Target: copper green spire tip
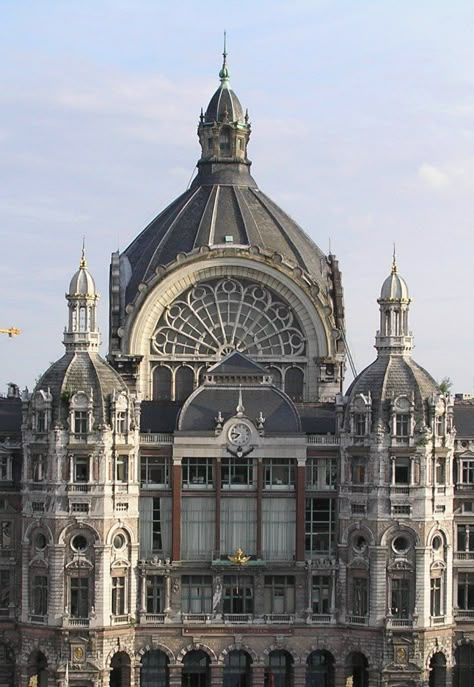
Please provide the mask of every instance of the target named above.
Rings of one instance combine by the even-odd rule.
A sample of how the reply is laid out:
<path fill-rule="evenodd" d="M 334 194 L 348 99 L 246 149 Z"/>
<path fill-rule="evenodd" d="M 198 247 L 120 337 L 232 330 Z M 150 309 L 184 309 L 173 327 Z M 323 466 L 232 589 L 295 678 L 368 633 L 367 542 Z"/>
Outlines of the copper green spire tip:
<path fill-rule="evenodd" d="M 227 66 L 227 60 L 226 37 L 226 31 L 224 31 L 224 43 L 223 58 L 223 62 L 222 67 L 219 73 L 219 77 L 222 83 L 229 81 L 230 75 L 229 70 Z"/>

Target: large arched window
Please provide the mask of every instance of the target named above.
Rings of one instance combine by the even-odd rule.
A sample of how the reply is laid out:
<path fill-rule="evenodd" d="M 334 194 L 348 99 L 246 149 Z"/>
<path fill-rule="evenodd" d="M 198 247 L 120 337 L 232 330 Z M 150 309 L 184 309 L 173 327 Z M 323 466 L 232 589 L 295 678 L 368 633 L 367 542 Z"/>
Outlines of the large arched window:
<path fill-rule="evenodd" d="M 157 650 L 151 650 L 144 654 L 141 663 L 141 677 L 140 681 L 141 687 L 168 687 L 168 680 L 169 674 L 168 665 L 169 661 L 167 656 L 163 651 Z"/>
<path fill-rule="evenodd" d="M 354 652 L 349 655 L 346 667 L 346 677 L 352 677 L 352 687 L 369 687 L 368 661 L 364 654 L 358 652 Z"/>
<path fill-rule="evenodd" d="M 39 651 L 34 651 L 29 660 L 28 670 L 30 677 L 30 685 L 31 679 L 36 678 L 36 683 L 37 687 L 48 687 L 48 682 L 47 659 L 43 653 Z"/>
<path fill-rule="evenodd" d="M 182 679 L 182 687 L 210 687 L 210 661 L 209 657 L 205 652 L 198 650 L 192 651 L 185 655 L 183 662 Z"/>
<path fill-rule="evenodd" d="M 285 391 L 292 400 L 296 402 L 302 402 L 303 398 L 304 376 L 302 370 L 295 367 L 287 369 L 285 376 Z"/>
<path fill-rule="evenodd" d="M 112 657 L 110 676 L 110 687 L 129 687 L 130 685 L 131 670 L 130 663 L 130 658 L 126 652 L 118 652 Z"/>
<path fill-rule="evenodd" d="M 251 682 L 250 677 L 250 657 L 245 651 L 231 651 L 225 658 L 223 674 L 223 687 L 250 687 Z"/>
<path fill-rule="evenodd" d="M 0 685 L 5 685 L 5 687 L 13 687 L 14 683 L 14 661 L 6 645 L 0 643 Z"/>
<path fill-rule="evenodd" d="M 265 687 L 290 687 L 292 683 L 292 670 L 293 664 L 291 655 L 287 652 L 282 650 L 271 651 L 269 656 L 268 663 L 265 669 Z"/>
<path fill-rule="evenodd" d="M 474 645 L 470 644 L 466 644 L 457 648 L 455 652 L 455 666 L 453 687 L 474 687 Z"/>
<path fill-rule="evenodd" d="M 334 687 L 334 658 L 329 652 L 323 651 L 316 651 L 311 653 L 307 660 L 306 683 L 306 687 Z"/>

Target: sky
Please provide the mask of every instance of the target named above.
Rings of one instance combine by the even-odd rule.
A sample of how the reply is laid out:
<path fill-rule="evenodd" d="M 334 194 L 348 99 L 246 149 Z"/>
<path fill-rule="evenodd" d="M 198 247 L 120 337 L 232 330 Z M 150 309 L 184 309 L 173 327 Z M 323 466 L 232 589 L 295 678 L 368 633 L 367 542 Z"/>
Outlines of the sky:
<path fill-rule="evenodd" d="M 63 354 L 62 333 L 67 320 L 66 290 L 79 262 L 84 235 L 89 267 L 101 296 L 99 307 L 103 356 L 108 350 L 108 275 L 111 251 L 123 250 L 147 223 L 187 187 L 200 154 L 196 131 L 199 114 L 218 85 L 223 31 L 227 31 L 231 85 L 250 114 L 252 174 L 262 190 L 287 211 L 326 253 L 330 249 L 339 259 L 345 294 L 347 337 L 358 372 L 374 359 L 380 286 L 390 271 L 394 241 L 399 271 L 408 283 L 412 299 L 410 322 L 415 339 L 414 358 L 438 380 L 450 376 L 454 392 L 474 392 L 473 224 L 474 220 L 474 3 L 470 0 L 244 0 L 238 2 L 135 0 L 0 0 L 0 285 L 0 328 L 18 326 L 23 332 L 17 337 L 0 336 L 0 393 L 10 381 L 31 389 L 38 375 Z"/>

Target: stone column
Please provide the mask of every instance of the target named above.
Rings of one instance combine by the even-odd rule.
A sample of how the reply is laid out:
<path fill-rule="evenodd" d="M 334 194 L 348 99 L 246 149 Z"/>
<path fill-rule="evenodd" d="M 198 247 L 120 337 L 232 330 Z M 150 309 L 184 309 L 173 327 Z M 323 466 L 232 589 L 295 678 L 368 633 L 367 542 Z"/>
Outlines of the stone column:
<path fill-rule="evenodd" d="M 181 687 L 182 679 L 182 666 L 181 662 L 176 664 L 169 664 L 169 687 Z"/>
<path fill-rule="evenodd" d="M 223 664 L 211 664 L 210 668 L 211 676 L 210 683 L 210 687 L 222 687 L 223 681 Z"/>
<path fill-rule="evenodd" d="M 251 667 L 251 687 L 264 687 L 264 673 L 265 669 L 264 665 L 254 663 Z"/>
<path fill-rule="evenodd" d="M 263 484 L 263 466 L 262 459 L 259 457 L 257 464 L 257 507 L 256 511 L 257 525 L 256 540 L 257 556 L 258 560 L 262 558 L 262 506 Z"/>
<path fill-rule="evenodd" d="M 381 676 L 378 669 L 376 668 L 370 668 L 372 669 L 368 669 L 368 678 L 369 676 L 368 683 L 369 687 L 380 687 L 381 683 Z"/>
<path fill-rule="evenodd" d="M 182 473 L 181 460 L 178 464 L 173 464 L 172 497 L 172 561 L 178 561 L 181 559 L 181 497 Z"/>
<path fill-rule="evenodd" d="M 345 665 L 340 663 L 335 663 L 334 680 L 334 687 L 346 687 L 346 672 Z"/>
<path fill-rule="evenodd" d="M 305 537 L 305 459 L 298 460 L 296 479 L 296 561 L 304 561 Z"/>
<path fill-rule="evenodd" d="M 305 687 L 306 677 L 306 664 L 300 664 L 298 665 L 294 665 L 293 670 L 293 687 Z"/>
<path fill-rule="evenodd" d="M 216 559 L 219 559 L 220 555 L 220 524 L 221 502 L 221 463 L 220 458 L 217 458 L 215 465 L 215 547 L 214 545 Z"/>

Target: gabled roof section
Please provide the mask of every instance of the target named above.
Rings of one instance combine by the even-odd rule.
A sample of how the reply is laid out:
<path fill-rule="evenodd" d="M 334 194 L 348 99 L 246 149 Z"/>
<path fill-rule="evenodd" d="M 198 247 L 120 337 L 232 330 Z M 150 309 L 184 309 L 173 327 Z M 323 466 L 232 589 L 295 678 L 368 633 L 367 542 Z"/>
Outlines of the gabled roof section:
<path fill-rule="evenodd" d="M 244 354 L 238 351 L 232 351 L 220 361 L 206 371 L 208 376 L 237 376 L 241 375 L 247 377 L 249 376 L 268 377 L 269 375 L 268 371 L 263 367 Z"/>

